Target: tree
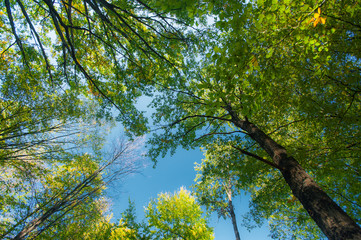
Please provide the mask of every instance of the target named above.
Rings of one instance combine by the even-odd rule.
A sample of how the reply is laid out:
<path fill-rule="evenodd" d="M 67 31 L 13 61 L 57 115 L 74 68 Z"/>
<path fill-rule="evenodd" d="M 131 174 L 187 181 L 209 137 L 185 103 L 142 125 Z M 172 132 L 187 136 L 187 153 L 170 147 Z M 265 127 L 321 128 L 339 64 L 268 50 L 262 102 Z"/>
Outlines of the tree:
<path fill-rule="evenodd" d="M 86 153 L 78 156 L 69 154 L 69 160 L 49 166 L 46 174 L 35 183 L 36 185 L 30 194 L 26 192 L 22 192 L 12 193 L 18 198 L 24 199 L 20 204 L 13 203 L 9 210 L 10 214 L 6 214 L 9 220 L 3 223 L 5 228 L 1 233 L 2 238 L 12 238 L 16 239 L 37 238 L 41 235 L 46 239 L 55 237 L 64 238 L 79 236 L 83 236 L 85 232 L 95 224 L 96 220 L 102 217 L 104 205 L 100 198 L 104 195 L 103 191 L 108 184 L 137 170 L 137 161 L 140 156 L 135 157 L 135 152 L 139 150 L 139 142 L 129 142 L 122 145 L 115 151 L 111 159 L 105 162 L 101 159 L 97 158 Z"/>
<path fill-rule="evenodd" d="M 49 207 L 49 201 L 61 192 L 46 192 L 45 189 L 50 189 L 49 184 L 44 180 L 51 175 L 55 176 L 62 167 L 66 166 L 70 167 L 69 161 L 79 161 L 80 166 L 82 157 L 78 157 L 86 149 L 97 154 L 101 146 L 102 136 L 94 134 L 104 133 L 99 128 L 102 124 L 98 121 L 90 120 L 94 114 L 93 110 L 97 109 L 96 105 L 83 100 L 81 106 L 71 105 L 77 101 L 70 101 L 71 97 L 62 95 L 51 98 L 43 98 L 46 93 L 40 94 L 31 99 L 24 95 L 16 100 L 7 99 L 7 94 L 1 94 L 3 98 L 0 102 L 1 109 L 0 124 L 0 157 L 0 180 L 1 184 L 0 209 L 2 216 L 0 228 L 0 234 L 4 237 L 13 236 L 23 227 L 24 233 L 34 230 L 31 226 L 25 226 L 28 221 L 44 214 L 54 207 Z M 59 183 L 53 182 L 53 185 L 59 184 L 64 185 L 58 176 Z M 41 203 L 45 204 L 43 209 L 35 205 Z M 18 92 L 12 96 L 16 99 Z M 64 109 L 70 110 L 65 114 Z M 80 119 L 81 114 L 86 115 Z M 78 169 L 80 174 L 85 174 Z"/>
<path fill-rule="evenodd" d="M 98 209 L 98 213 L 102 213 L 96 217 L 92 217 L 88 212 L 86 216 L 82 216 L 82 220 L 86 223 L 81 226 L 79 225 L 80 221 L 73 222 L 69 225 L 65 226 L 62 230 L 58 232 L 57 237 L 59 239 L 85 239 L 90 240 L 94 239 L 105 240 L 113 240 L 124 239 L 128 240 L 133 239 L 145 239 L 143 238 L 139 238 L 140 236 L 137 230 L 133 228 L 129 228 L 127 223 L 122 219 L 117 222 L 119 223 L 113 223 L 111 220 L 113 215 L 104 215 L 107 207 L 103 205 Z M 41 235 L 39 239 L 49 239 L 49 236 Z"/>
<path fill-rule="evenodd" d="M 163 193 L 159 194 L 157 200 L 152 200 L 149 204 L 146 210 L 146 217 L 148 220 L 149 226 L 154 229 L 154 233 L 157 238 L 166 239 L 213 239 L 213 231 L 208 225 L 207 220 L 202 215 L 203 213 L 199 204 L 197 203 L 195 198 L 191 196 L 190 192 L 183 188 L 181 188 L 176 194 Z"/>
<path fill-rule="evenodd" d="M 22 85 L 27 84 L 30 89 L 48 90 L 61 87 L 69 94 L 90 98 L 94 101 L 98 101 L 103 107 L 100 114 L 110 117 L 113 106 L 119 111 L 119 118 L 127 128 L 140 135 L 146 130 L 145 126 L 146 121 L 133 105 L 136 99 L 142 94 L 151 95 L 150 86 L 163 84 L 163 79 L 175 71 L 175 67 L 179 67 L 182 62 L 182 56 L 178 53 L 179 48 L 186 43 L 186 34 L 182 31 L 184 24 L 149 7 L 146 1 L 97 1 L 89 0 L 85 1 L 69 0 L 56 2 L 50 1 L 41 1 L 23 0 L 12 1 L 6 0 L 0 4 L 2 25 L 1 32 L 1 53 L 2 57 L 4 86 L 11 85 Z M 12 81 L 15 76 L 17 84 Z"/>
<path fill-rule="evenodd" d="M 67 183 L 62 175 L 57 175 L 56 170 L 71 169 L 70 165 L 61 161 L 70 160 L 75 166 L 80 159 L 61 148 L 57 149 L 58 154 L 47 154 L 56 150 L 50 135 L 54 134 L 58 138 L 62 137 L 53 132 L 59 124 L 91 119 L 94 115 L 87 116 L 82 109 L 82 104 L 88 100 L 95 101 L 97 119 L 112 119 L 113 106 L 120 111 L 119 118 L 127 128 L 139 135 L 145 131 L 146 121 L 133 105 L 137 97 L 143 94 L 150 95 L 149 86 L 162 84 L 155 74 L 167 77 L 182 61 L 180 54 L 175 58 L 181 40 L 185 43 L 184 37 L 175 26 L 175 20 L 152 9 L 143 1 L 24 1 L 20 0 L 12 1 L 7 0 L 0 3 L 0 40 L 1 97 L 7 107 L 14 103 L 15 108 L 4 118 L 4 122 L 11 116 L 16 116 L 15 122 L 6 121 L 5 125 L 11 123 L 11 132 L 4 132 L 4 148 L 14 147 L 4 153 L 4 158 L 18 159 L 25 155 L 33 161 L 34 154 L 38 156 L 36 165 L 26 171 L 34 174 L 30 180 L 34 185 L 28 186 L 20 178 L 16 179 L 6 178 L 24 191 L 24 200 L 8 186 L 4 202 L 14 201 L 10 204 L 5 204 L 2 210 L 17 209 L 26 211 L 16 220 L 13 215 L 4 225 L 4 236 L 10 235 L 20 239 L 47 233 L 48 228 L 64 236 L 69 232 L 57 230 L 52 223 L 61 229 L 59 219 L 72 214 L 76 215 L 79 209 L 75 210 L 76 203 L 88 200 L 92 203 L 92 191 L 88 194 L 72 190 L 85 188 L 88 183 L 87 179 L 101 170 L 87 172 L 77 169 L 71 172 L 82 179 L 68 176 L 76 182 Z M 48 187 L 45 179 L 51 175 L 58 176 Z M 4 172 L 10 170 L 9 161 L 4 165 Z M 39 207 L 32 206 L 32 201 L 42 203 Z M 42 184 L 40 193 L 35 190 L 38 184 Z M 34 171 L 40 164 L 41 170 L 38 174 Z M 28 159 L 20 159 L 30 167 Z M 65 191 L 56 188 L 64 185 Z M 48 202 L 58 197 L 60 201 Z M 177 21 L 177 27 L 182 27 L 181 23 Z M 14 164 L 14 168 L 19 168 L 20 164 Z M 15 226 L 5 229 L 14 222 Z M 20 147 L 22 156 L 18 155 Z M 71 225 L 76 229 L 77 223 Z M 43 103 L 45 108 L 39 108 Z M 50 191 L 55 185 L 55 191 Z M 50 148 L 43 151 L 45 146 Z M 36 197 L 31 195 L 35 191 Z"/>
<path fill-rule="evenodd" d="M 238 194 L 241 188 L 238 184 L 238 179 L 237 162 L 231 161 L 235 159 L 228 155 L 230 152 L 224 150 L 220 144 L 213 144 L 215 145 L 205 147 L 208 149 L 206 158 L 202 160 L 201 164 L 196 164 L 195 169 L 197 173 L 196 179 L 193 181 L 197 182 L 192 186 L 194 193 L 201 205 L 206 206 L 208 210 L 218 213 L 218 218 L 223 217 L 225 220 L 227 217 L 231 218 L 232 223 L 236 240 L 240 240 L 236 217 L 236 213 L 233 202 L 233 198 Z"/>
<path fill-rule="evenodd" d="M 149 205 L 152 209 L 152 213 L 156 214 L 153 207 L 160 206 L 160 204 L 170 206 L 171 203 L 174 203 L 173 207 L 182 211 L 181 215 L 177 212 L 168 210 L 164 208 L 160 211 L 166 214 L 169 221 L 166 225 L 165 223 L 159 225 L 160 222 L 156 215 L 151 214 L 146 208 L 147 219 L 149 223 L 151 222 L 156 224 L 147 224 L 145 221 L 137 222 L 135 212 L 134 203 L 129 200 L 129 207 L 121 213 L 121 219 L 114 223 L 111 222 L 111 215 L 99 215 L 95 217 L 91 215 L 82 216 L 82 220 L 85 222 L 84 229 L 78 224 L 82 221 L 75 221 L 68 223 L 66 227 L 56 235 L 58 239 L 99 239 L 104 240 L 109 239 L 114 240 L 118 239 L 135 240 L 141 239 L 145 240 L 156 239 L 184 239 L 184 235 L 188 239 L 212 239 L 212 230 L 207 226 L 206 219 L 201 217 L 202 213 L 199 206 L 195 201 L 188 191 L 181 189 L 178 193 L 172 196 L 168 195 L 168 198 L 161 202 L 151 201 Z M 180 229 L 175 226 L 169 229 L 173 222 L 182 221 L 183 225 Z M 42 234 L 39 239 L 48 239 L 51 235 Z M 99 209 L 104 214 L 104 206 Z M 195 213 L 189 211 L 196 209 Z M 160 194 L 163 197 L 168 194 Z M 191 206 L 191 209 L 186 208 Z"/>
<path fill-rule="evenodd" d="M 243 187 L 254 193 L 254 205 L 260 211 L 267 198 L 255 196 L 272 188 L 277 189 L 271 210 L 265 210 L 265 217 L 270 217 L 279 210 L 280 202 L 294 199 L 284 186 L 283 179 L 312 218 L 330 239 L 347 238 L 354 233 L 360 237 L 360 229 L 351 218 L 360 219 L 360 206 L 358 196 L 360 168 L 360 78 L 360 7 L 357 1 L 281 1 L 259 0 L 247 3 L 239 1 L 178 1 L 176 5 L 180 10 L 174 14 L 172 2 L 154 1 L 93 1 L 27 2 L 6 0 L 1 3 L 1 54 L 2 86 L 9 97 L 13 92 L 20 96 L 19 88 L 28 96 L 36 95 L 32 91 L 44 93 L 43 97 L 61 88 L 75 99 L 89 98 L 102 104 L 99 116 L 108 116 L 113 105 L 121 112 L 119 118 L 128 130 L 137 135 L 147 132 L 146 121 L 132 104 L 142 94 L 157 93 L 153 105 L 156 110 L 155 121 L 161 127 L 150 142 L 153 146 L 149 154 L 154 158 L 169 151 L 174 152 L 177 146 L 192 148 L 215 142 L 218 137 L 226 147 L 241 154 L 238 163 L 242 174 L 239 180 Z M 174 26 L 184 27 L 182 21 L 199 24 L 207 11 L 214 17 L 214 26 L 190 32 L 199 38 L 187 47 L 178 42 L 183 36 Z M 55 33 L 59 45 L 49 42 L 50 33 Z M 333 181 L 330 172 L 342 177 L 343 181 Z M 47 48 L 54 54 L 48 58 Z M 344 210 L 330 199 L 328 193 Z M 253 183 L 245 179 L 250 174 Z M 311 223 L 307 221 L 300 222 L 306 226 Z M 44 32 L 36 31 L 39 26 Z M 18 56 L 21 62 L 14 61 Z"/>
<path fill-rule="evenodd" d="M 12 215 L 12 209 L 25 210 L 24 216 L 20 215 L 15 228 L 6 229 L 14 222 L 14 216 L 10 216 L 3 225 L 5 233 L 13 236 L 18 230 L 20 238 L 40 229 L 47 229 L 46 221 L 58 214 L 62 214 L 64 209 L 61 204 L 69 207 L 69 199 L 78 199 L 78 195 L 68 197 L 66 190 L 60 204 L 54 203 L 45 206 L 51 210 L 34 208 L 32 201 L 45 203 L 59 193 L 51 192 L 47 194 L 41 191 L 36 196 L 32 196 L 39 183 L 43 184 L 44 176 L 48 176 L 61 167 L 68 166 L 68 161 L 80 161 L 79 157 L 75 156 L 63 147 L 76 147 L 79 152 L 84 151 L 79 149 L 79 138 L 72 146 L 64 127 L 74 124 L 76 128 L 71 133 L 83 134 L 86 143 L 92 142 L 99 152 L 101 134 L 96 137 L 81 124 L 111 118 L 112 106 L 121 111 L 119 117 L 127 127 L 139 130 L 136 136 L 144 131 L 146 121 L 133 106 L 135 99 L 143 93 L 150 94 L 145 82 L 157 84 L 153 74 L 158 71 L 166 75 L 170 72 L 161 65 L 174 66 L 179 64 L 171 59 L 174 50 L 162 48 L 183 38 L 178 30 L 169 23 L 174 20 L 155 12 L 142 2 L 126 1 L 62 1 L 58 2 L 46 1 L 7 1 L 0 2 L 0 35 L 1 103 L 3 107 L 1 150 L 1 159 L 3 190 L 1 210 Z M 85 177 L 92 173 L 84 173 L 78 168 L 74 173 Z M 53 184 L 63 184 L 60 176 Z M 24 194 L 25 199 L 15 192 L 13 188 Z M 108 168 L 119 167 L 113 162 Z M 43 221 L 37 221 L 39 216 Z"/>
<path fill-rule="evenodd" d="M 120 222 L 122 222 L 125 227 L 132 230 L 133 232 L 133 236 L 127 238 L 136 240 L 138 239 L 141 240 L 145 240 L 154 239 L 155 235 L 151 230 L 151 228 L 145 221 L 139 222 L 137 222 L 135 208 L 135 203 L 133 202 L 129 199 L 129 204 L 128 208 L 124 211 L 123 211 L 121 215 L 122 217 Z"/>
<path fill-rule="evenodd" d="M 359 150 L 360 124 L 359 120 L 360 96 L 359 21 L 356 16 L 361 10 L 356 2 L 340 3 L 335 1 L 319 4 L 314 1 L 303 3 L 295 1 L 289 6 L 289 1 L 257 1 L 246 4 L 237 1 L 217 2 L 208 1 L 209 7 L 215 15 L 215 30 L 203 35 L 204 40 L 199 48 L 197 60 L 189 60 L 188 68 L 183 77 L 174 76 L 171 89 L 163 89 L 152 105 L 156 110 L 155 123 L 160 125 L 160 130 L 155 133 L 149 143 L 152 147 L 150 154 L 154 160 L 168 151 L 174 152 L 177 147 L 192 148 L 215 142 L 219 139 L 229 150 L 239 152 L 238 163 L 242 187 L 256 194 L 273 188 L 276 192 L 271 210 L 265 210 L 265 217 L 270 217 L 279 210 L 280 203 L 297 198 L 326 236 L 331 239 L 349 239 L 360 238 L 360 228 L 352 219 L 360 219 L 360 203 L 356 196 L 359 185 Z M 263 194 L 263 199 L 258 198 L 254 205 L 259 210 L 269 204 L 271 195 Z M 339 174 L 345 177 L 340 181 L 334 181 L 330 174 Z M 300 224 L 306 226 L 312 223 L 300 220 Z M 328 195 L 332 196 L 343 208 L 339 207 Z M 286 184 L 291 188 L 292 194 L 282 185 Z M 252 182 L 245 178 L 251 176 Z M 188 59 L 197 59 L 190 55 Z"/>

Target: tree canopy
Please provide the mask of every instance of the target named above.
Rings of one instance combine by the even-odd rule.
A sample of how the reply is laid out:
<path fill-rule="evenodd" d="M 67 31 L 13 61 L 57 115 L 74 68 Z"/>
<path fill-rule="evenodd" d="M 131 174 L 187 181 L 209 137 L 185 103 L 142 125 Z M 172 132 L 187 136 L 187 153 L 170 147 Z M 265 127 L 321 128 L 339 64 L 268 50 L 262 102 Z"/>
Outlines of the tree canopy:
<path fill-rule="evenodd" d="M 314 229 L 313 222 L 293 199 L 293 195 L 301 194 L 302 190 L 289 191 L 284 182 L 293 172 L 283 171 L 295 163 L 294 159 L 322 186 L 323 190 L 333 197 L 353 219 L 359 219 L 360 207 L 358 196 L 359 178 L 360 97 L 360 80 L 359 36 L 360 22 L 357 16 L 360 7 L 357 2 L 339 2 L 257 1 L 246 3 L 235 1 L 208 2 L 215 17 L 214 24 L 203 36 L 202 45 L 198 49 L 199 59 L 189 63 L 182 79 L 175 76 L 173 80 L 175 91 L 164 90 L 152 104 L 155 109 L 154 120 L 165 130 L 156 132 L 150 142 L 152 148 L 150 154 L 155 159 L 169 151 L 174 152 L 177 147 L 192 148 L 213 143 L 223 144 L 222 151 L 238 152 L 237 166 L 240 172 L 240 183 L 243 188 L 253 193 L 252 209 L 251 214 L 256 222 L 264 218 L 271 219 L 271 226 L 285 223 L 282 228 L 272 227 L 276 238 L 296 235 L 301 237 L 303 233 L 321 236 L 303 229 Z M 333 176 L 342 176 L 343 181 L 335 181 Z M 308 214 L 314 216 L 314 210 L 308 210 Z M 292 188 L 298 184 L 287 182 Z M 303 179 L 310 178 L 304 174 Z"/>
<path fill-rule="evenodd" d="M 22 92 L 32 96 L 41 93 L 48 93 L 45 97 L 51 97 L 58 92 L 64 92 L 72 97 L 73 101 L 77 101 L 80 96 L 90 98 L 99 102 L 102 107 L 99 113 L 102 117 L 111 115 L 111 108 L 115 107 L 119 113 L 118 117 L 124 125 L 138 135 L 144 132 L 146 121 L 133 105 L 135 99 L 143 94 L 151 95 L 150 86 L 161 85 L 165 84 L 164 78 L 177 71 L 176 69 L 182 65 L 182 57 L 179 53 L 179 49 L 187 43 L 187 33 L 180 30 L 185 29 L 184 24 L 178 24 L 179 20 L 173 18 L 152 9 L 146 2 L 138 1 L 43 1 L 13 1 L 7 0 L 1 3 L 1 40 L 2 90 L 12 96 L 7 87 L 14 89 L 22 87 Z"/>
<path fill-rule="evenodd" d="M 360 52 L 361 7 L 359 1 L 274 0 L 232 1 L 157 1 L 149 0 L 125 1 L 63 0 L 54 2 L 49 0 L 37 1 L 5 0 L 0 5 L 1 133 L 0 138 L 1 166 L 27 176 L 24 169 L 30 168 L 32 173 L 40 176 L 46 168 L 40 169 L 39 161 L 25 161 L 22 157 L 41 158 L 48 164 L 67 153 L 51 137 L 60 124 L 75 124 L 78 128 L 80 120 L 86 122 L 112 120 L 114 110 L 131 137 L 152 131 L 149 142 L 149 156 L 155 161 L 169 152 L 174 153 L 178 147 L 188 148 L 205 147 L 209 159 L 229 156 L 236 174 L 237 188 L 250 192 L 252 198 L 249 218 L 258 223 L 268 218 L 274 238 L 290 238 L 295 235 L 302 239 L 323 237 L 315 225 L 330 239 L 360 237 L 360 163 L 361 57 Z M 141 95 L 153 96 L 152 128 L 142 113 L 134 105 Z M 11 194 L 3 199 L 13 202 Z M 25 186 L 11 179 L 20 188 Z"/>
<path fill-rule="evenodd" d="M 238 180 L 239 176 L 237 165 L 234 160 L 234 157 L 229 156 L 230 151 L 223 151 L 222 146 L 217 144 L 211 146 L 207 146 L 207 149 L 212 149 L 211 151 L 207 151 L 205 159 L 200 164 L 196 164 L 195 169 L 197 173 L 194 186 L 192 184 L 194 195 L 198 197 L 199 202 L 209 210 L 218 214 L 218 218 L 231 218 L 236 240 L 240 240 L 239 232 L 236 217 L 236 211 L 234 207 L 234 197 L 240 193 L 241 187 Z"/>
<path fill-rule="evenodd" d="M 181 188 L 178 192 L 173 194 L 167 193 L 163 193 L 159 194 L 157 199 L 150 202 L 146 210 L 146 215 L 150 228 L 154 228 L 155 236 L 159 239 L 205 239 L 213 239 L 213 230 L 208 226 L 207 219 L 202 216 L 203 212 L 200 205 L 192 195 L 190 192 L 183 188 Z"/>

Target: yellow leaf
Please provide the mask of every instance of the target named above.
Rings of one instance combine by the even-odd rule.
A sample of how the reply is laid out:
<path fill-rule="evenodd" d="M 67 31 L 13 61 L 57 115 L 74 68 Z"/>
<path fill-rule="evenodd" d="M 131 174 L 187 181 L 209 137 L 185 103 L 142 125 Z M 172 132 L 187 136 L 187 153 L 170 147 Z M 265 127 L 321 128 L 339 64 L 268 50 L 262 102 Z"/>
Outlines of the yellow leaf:
<path fill-rule="evenodd" d="M 314 17 L 308 21 L 308 23 L 309 25 L 312 21 L 313 22 L 313 26 L 316 27 L 318 23 L 322 22 L 320 23 L 325 24 L 326 18 L 321 17 L 321 10 L 322 9 L 318 8 L 318 12 L 314 14 Z"/>
<path fill-rule="evenodd" d="M 319 22 L 319 19 L 318 18 L 314 21 L 313 26 L 316 27 Z"/>

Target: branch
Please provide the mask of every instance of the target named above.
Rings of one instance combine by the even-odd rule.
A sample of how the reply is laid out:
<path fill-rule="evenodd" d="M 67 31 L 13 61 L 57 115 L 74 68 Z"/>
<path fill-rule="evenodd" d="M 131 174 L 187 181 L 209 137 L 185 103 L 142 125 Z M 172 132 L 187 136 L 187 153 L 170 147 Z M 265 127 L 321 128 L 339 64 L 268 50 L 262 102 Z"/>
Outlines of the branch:
<path fill-rule="evenodd" d="M 5 0 L 5 2 L 7 13 L 11 27 L 13 33 L 16 40 L 17 45 L 18 45 L 23 56 L 25 61 L 25 52 L 21 41 L 18 35 L 17 35 L 14 21 L 11 10 L 11 8 L 9 0 Z"/>
<path fill-rule="evenodd" d="M 266 135 L 270 135 L 276 132 L 281 129 L 281 128 L 286 127 L 290 125 L 298 122 L 301 122 L 307 119 L 299 119 L 301 120 L 296 120 L 285 124 L 277 127 L 276 129 Z"/>
<path fill-rule="evenodd" d="M 235 133 L 240 133 L 247 134 L 247 135 L 249 134 L 243 131 L 233 131 L 231 132 L 215 132 L 206 134 L 201 136 L 201 137 L 194 139 L 194 141 L 197 141 L 205 137 L 212 135 L 229 135 Z"/>
<path fill-rule="evenodd" d="M 94 86 L 101 96 L 117 109 L 123 116 L 127 115 L 122 111 L 121 107 L 117 105 L 114 101 L 103 92 L 84 68 L 77 58 L 75 53 L 75 49 L 73 44 L 71 42 L 68 29 L 70 28 L 64 23 L 59 15 L 56 11 L 51 0 L 44 0 L 47 5 L 48 5 L 50 14 L 53 20 L 56 30 L 60 37 L 62 41 L 63 45 L 69 52 L 76 66 L 78 67 L 90 84 Z M 65 36 L 64 38 L 63 32 L 60 27 L 60 24 L 65 30 Z"/>
<path fill-rule="evenodd" d="M 282 170 L 279 166 L 274 163 L 267 160 L 255 154 L 251 153 L 236 146 L 232 145 L 232 147 L 244 154 L 254 158 L 265 163 L 270 166 L 279 170 Z"/>
<path fill-rule="evenodd" d="M 169 125 L 169 127 L 173 127 L 174 125 L 178 124 L 183 121 L 191 118 L 207 118 L 219 120 L 226 121 L 231 121 L 230 119 L 222 118 L 224 117 L 219 117 L 203 115 L 193 115 L 191 116 L 187 116 L 174 122 Z M 228 115 L 223 115 L 226 116 Z"/>
<path fill-rule="evenodd" d="M 46 68 L 49 74 L 50 79 L 53 83 L 52 73 L 51 72 L 51 68 L 46 54 L 42 44 L 40 38 L 33 25 L 30 18 L 27 13 L 25 8 L 21 1 L 22 0 L 16 0 L 21 9 L 22 12 L 26 19 L 26 21 L 31 29 L 36 38 L 42 53 L 44 59 L 46 64 Z"/>
<path fill-rule="evenodd" d="M 355 27 L 360 28 L 361 28 L 361 25 L 356 24 L 349 21 L 344 20 L 340 18 L 330 15 L 322 13 L 324 14 L 322 15 L 324 15 L 331 18 L 338 20 L 342 22 L 347 23 Z"/>

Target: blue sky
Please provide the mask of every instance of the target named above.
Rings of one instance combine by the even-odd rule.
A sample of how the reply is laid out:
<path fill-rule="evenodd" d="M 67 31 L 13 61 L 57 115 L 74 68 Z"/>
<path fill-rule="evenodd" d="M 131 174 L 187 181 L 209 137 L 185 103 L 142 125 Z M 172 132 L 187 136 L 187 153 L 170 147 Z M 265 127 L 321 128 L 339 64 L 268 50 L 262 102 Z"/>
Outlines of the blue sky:
<path fill-rule="evenodd" d="M 196 150 L 186 151 L 179 148 L 175 155 L 166 157 L 159 160 L 155 169 L 152 167 L 152 163 L 149 160 L 149 166 L 142 170 L 142 174 L 137 174 L 127 177 L 120 186 L 114 186 L 109 189 L 110 195 L 112 199 L 112 211 L 115 220 L 120 218 L 120 212 L 124 211 L 128 206 L 128 198 L 135 202 L 138 220 L 144 220 L 144 206 L 147 206 L 151 198 L 156 198 L 158 193 L 165 192 L 176 192 L 181 186 L 185 186 L 188 190 L 195 177 L 194 163 L 202 161 L 203 155 L 200 150 Z M 226 240 L 235 239 L 231 222 L 230 220 L 218 219 L 216 214 L 211 214 L 210 227 L 214 227 L 215 237 L 216 240 Z M 241 239 L 250 239 L 254 240 L 261 239 L 272 239 L 268 237 L 269 232 L 266 225 L 261 228 L 257 228 L 250 232 L 243 227 L 239 226 Z M 248 211 L 248 197 L 243 195 L 234 199 L 236 210 L 239 222 L 241 219 L 241 215 Z"/>

